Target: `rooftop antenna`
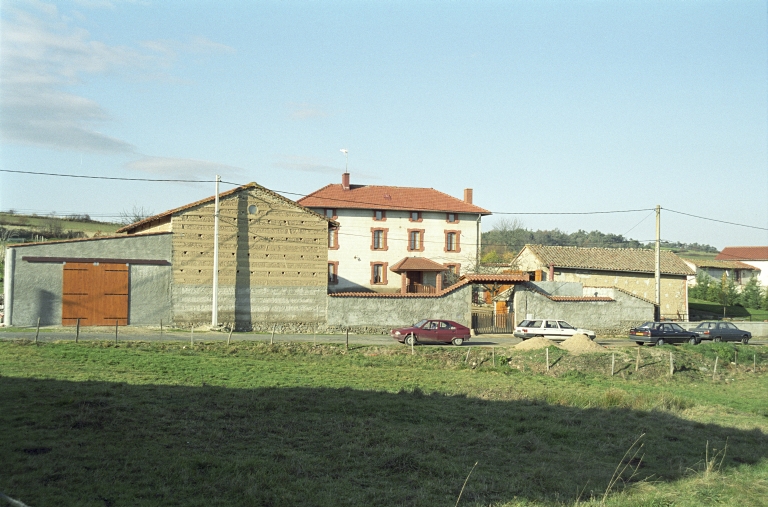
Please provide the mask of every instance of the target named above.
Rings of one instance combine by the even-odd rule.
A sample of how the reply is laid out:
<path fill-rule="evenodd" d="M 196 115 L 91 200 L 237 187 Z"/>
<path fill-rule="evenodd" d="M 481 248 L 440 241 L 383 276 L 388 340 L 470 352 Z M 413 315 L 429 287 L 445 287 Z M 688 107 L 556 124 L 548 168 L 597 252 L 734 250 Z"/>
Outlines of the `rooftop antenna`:
<path fill-rule="evenodd" d="M 343 148 L 339 150 L 341 151 L 340 152 L 344 153 L 345 157 L 345 172 L 348 172 L 348 149 L 344 148 Z"/>

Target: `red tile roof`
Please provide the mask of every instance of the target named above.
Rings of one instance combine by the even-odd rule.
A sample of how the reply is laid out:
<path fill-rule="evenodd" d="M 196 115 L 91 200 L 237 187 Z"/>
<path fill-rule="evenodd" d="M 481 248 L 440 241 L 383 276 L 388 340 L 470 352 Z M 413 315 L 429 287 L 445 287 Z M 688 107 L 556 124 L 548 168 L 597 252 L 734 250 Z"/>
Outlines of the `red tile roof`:
<path fill-rule="evenodd" d="M 178 207 L 125 226 L 115 231 L 118 233 L 126 233 L 130 234 L 137 229 L 146 224 L 159 221 L 163 219 L 168 218 L 175 214 L 197 206 L 215 201 L 215 195 Z M 243 190 L 252 189 L 259 189 L 264 191 L 273 197 L 297 207 L 297 203 L 254 182 L 252 182 L 218 194 L 220 199 L 227 197 Z M 333 225 L 337 225 L 336 222 L 329 220 L 325 217 L 307 209 L 307 212 L 327 220 Z"/>
<path fill-rule="evenodd" d="M 651 249 L 590 248 L 557 246 L 529 245 L 524 246 L 534 253 L 544 266 L 554 264 L 555 268 L 566 268 L 609 271 L 619 271 L 643 273 L 655 273 L 655 251 Z M 672 252 L 668 251 L 660 251 L 661 274 L 690 275 L 696 274 L 684 261 Z"/>
<path fill-rule="evenodd" d="M 726 247 L 714 258 L 717 260 L 765 261 L 768 260 L 768 246 L 744 246 L 740 247 Z"/>
<path fill-rule="evenodd" d="M 449 269 L 449 268 L 427 258 L 417 257 L 406 257 L 389 268 L 391 272 L 400 273 L 406 271 L 444 271 Z"/>
<path fill-rule="evenodd" d="M 460 213 L 474 213 L 488 216 L 492 212 L 431 188 L 421 188 L 371 185 L 351 185 L 349 190 L 344 190 L 341 184 L 330 184 L 296 201 L 302 206 L 319 208 L 358 209 L 455 212 Z"/>

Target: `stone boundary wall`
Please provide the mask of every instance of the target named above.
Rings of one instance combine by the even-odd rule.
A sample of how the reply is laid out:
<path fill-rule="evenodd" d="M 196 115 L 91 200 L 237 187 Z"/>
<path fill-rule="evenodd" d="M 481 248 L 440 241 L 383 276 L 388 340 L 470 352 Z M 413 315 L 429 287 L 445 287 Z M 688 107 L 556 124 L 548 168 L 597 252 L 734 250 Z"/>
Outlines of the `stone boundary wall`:
<path fill-rule="evenodd" d="M 619 290 L 607 288 L 590 288 L 600 296 L 611 297 L 615 301 L 554 301 L 540 293 L 520 287 L 514 292 L 514 307 L 517 324 L 529 315 L 537 319 L 549 318 L 565 320 L 573 326 L 592 330 L 601 335 L 610 335 L 615 336 L 626 335 L 630 328 L 649 320 L 653 320 L 654 314 L 654 305 L 648 302 Z"/>
<path fill-rule="evenodd" d="M 391 329 L 409 326 L 425 318 L 451 320 L 470 328 L 471 323 L 471 299 L 472 285 L 465 285 L 447 294 L 439 297 L 350 297 L 328 296 L 327 331 L 332 332 L 348 330 L 356 333 L 377 334 L 388 334 Z"/>

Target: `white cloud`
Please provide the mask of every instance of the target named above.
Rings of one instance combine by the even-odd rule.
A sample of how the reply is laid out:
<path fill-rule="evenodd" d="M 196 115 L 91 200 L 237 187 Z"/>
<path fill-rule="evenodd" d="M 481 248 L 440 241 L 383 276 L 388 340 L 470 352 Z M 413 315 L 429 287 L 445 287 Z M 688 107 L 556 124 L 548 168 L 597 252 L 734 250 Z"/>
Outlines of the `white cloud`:
<path fill-rule="evenodd" d="M 245 170 L 238 167 L 207 161 L 179 158 L 155 157 L 150 156 L 125 164 L 126 169 L 147 173 L 164 175 L 170 178 L 187 179 L 208 179 L 212 181 L 217 173 L 224 178 L 235 179 L 234 183 L 247 183 L 245 180 L 247 175 Z"/>
<path fill-rule="evenodd" d="M 55 149 L 110 153 L 136 152 L 136 148 L 126 141 L 113 138 L 100 132 L 104 125 L 114 120 L 107 111 L 96 102 L 70 92 L 73 87 L 83 83 L 89 76 L 111 74 L 133 79 L 138 75 L 146 79 L 164 77 L 162 70 L 170 67 L 178 52 L 207 55 L 216 52 L 232 52 L 231 48 L 204 38 L 195 38 L 187 43 L 146 44 L 140 49 L 123 46 L 111 46 L 93 39 L 89 32 L 71 24 L 73 19 L 63 16 L 55 5 L 33 1 L 26 4 L 27 10 L 16 5 L 4 8 L 0 28 L 0 82 L 2 86 L 0 97 L 0 137 L 7 142 L 36 145 Z M 109 7 L 110 2 L 90 2 L 91 6 Z"/>
<path fill-rule="evenodd" d="M 318 118 L 323 118 L 329 116 L 329 115 L 326 111 L 319 107 L 308 104 L 291 103 L 287 106 L 291 109 L 290 114 L 290 118 L 298 120 L 304 120 Z"/>

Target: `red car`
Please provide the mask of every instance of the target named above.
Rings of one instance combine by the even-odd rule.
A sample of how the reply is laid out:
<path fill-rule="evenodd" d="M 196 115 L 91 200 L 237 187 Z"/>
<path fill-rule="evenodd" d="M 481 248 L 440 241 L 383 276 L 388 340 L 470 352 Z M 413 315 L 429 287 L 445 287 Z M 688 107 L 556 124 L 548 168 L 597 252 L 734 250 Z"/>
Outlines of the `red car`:
<path fill-rule="evenodd" d="M 420 342 L 425 343 L 429 342 L 438 343 L 451 343 L 459 347 L 465 341 L 470 339 L 470 329 L 453 321 L 441 320 L 424 319 L 410 327 L 391 330 L 391 336 L 398 341 L 407 345 L 415 344 Z"/>

